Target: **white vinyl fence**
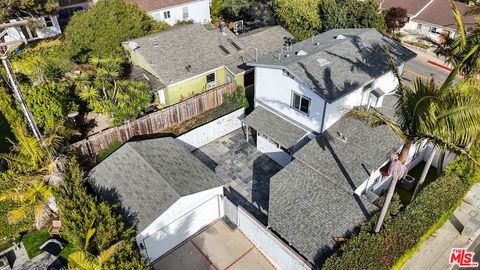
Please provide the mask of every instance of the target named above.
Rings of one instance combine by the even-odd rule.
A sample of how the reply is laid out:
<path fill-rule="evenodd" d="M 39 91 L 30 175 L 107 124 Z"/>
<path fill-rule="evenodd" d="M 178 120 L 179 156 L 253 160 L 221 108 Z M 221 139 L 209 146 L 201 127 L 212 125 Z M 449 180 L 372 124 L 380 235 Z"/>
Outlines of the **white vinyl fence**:
<path fill-rule="evenodd" d="M 224 198 L 224 204 L 225 214 L 231 221 L 235 223 L 242 232 L 261 250 L 274 262 L 279 269 L 286 270 L 312 270 L 311 264 L 300 256 L 269 230 L 265 227 L 240 206 L 236 206 L 225 197 Z"/>
<path fill-rule="evenodd" d="M 244 117 L 244 108 L 242 108 L 233 112 L 215 120 L 192 130 L 176 138 L 180 142 L 190 151 L 195 150 L 209 143 L 238 129 L 242 127 L 241 121 Z"/>

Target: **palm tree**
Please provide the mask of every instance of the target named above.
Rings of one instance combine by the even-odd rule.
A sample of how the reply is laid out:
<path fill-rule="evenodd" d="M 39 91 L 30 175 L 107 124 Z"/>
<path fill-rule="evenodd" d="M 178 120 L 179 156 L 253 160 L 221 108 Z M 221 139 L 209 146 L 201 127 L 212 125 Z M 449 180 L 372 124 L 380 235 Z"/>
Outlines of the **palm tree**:
<path fill-rule="evenodd" d="M 89 242 L 91 238 L 95 233 L 95 228 L 90 228 L 87 233 L 85 240 L 85 244 L 82 250 L 73 253 L 69 255 L 68 260 L 69 261 L 68 268 L 78 270 L 99 270 L 103 269 L 103 266 L 117 251 L 122 242 L 119 242 L 111 246 L 107 249 L 103 251 L 97 256 L 92 254 L 87 251 L 89 247 Z"/>
<path fill-rule="evenodd" d="M 435 53 L 444 57 L 446 62 L 455 66 L 457 66 L 459 62 L 464 60 L 464 64 L 462 65 L 461 72 L 464 72 L 467 77 L 473 77 L 480 73 L 480 52 L 478 48 L 480 45 L 480 28 L 479 26 L 480 22 L 473 28 L 472 32 L 468 35 L 460 13 L 453 0 L 451 0 L 451 6 L 458 28 L 456 37 L 452 39 L 448 36 L 443 35 L 445 42 L 442 44 L 430 38 L 424 39 L 435 47 Z M 463 59 L 466 54 L 473 49 L 476 52 L 467 59 Z M 477 5 L 477 7 L 467 12 L 472 14 L 480 10 Z"/>
<path fill-rule="evenodd" d="M 457 151 L 465 152 L 464 150 L 444 138 L 443 134 L 452 134 L 457 130 L 474 132 L 470 119 L 480 119 L 480 100 L 479 95 L 469 91 L 453 91 L 452 84 L 463 64 L 475 51 L 470 51 L 464 58 L 451 72 L 441 86 L 437 86 L 433 80 L 427 81 L 416 78 L 413 89 L 404 85 L 396 66 L 387 49 L 384 46 L 391 69 L 399 81 L 398 94 L 399 98 L 394 109 L 394 118 L 389 118 L 372 108 L 356 107 L 346 113 L 347 117 L 366 120 L 371 127 L 385 125 L 391 129 L 404 143 L 398 156 L 391 155 L 389 172 L 391 172 L 392 180 L 374 232 L 379 232 L 396 186 L 397 181 L 403 176 L 409 151 L 412 145 L 419 141 L 427 140 L 443 147 Z M 442 123 L 443 130 L 432 131 L 438 123 Z"/>
<path fill-rule="evenodd" d="M 479 15 L 480 13 L 480 3 L 477 2 L 473 4 L 475 5 L 473 6 L 466 12 L 465 11 L 465 15 L 469 16 L 472 15 Z"/>
<path fill-rule="evenodd" d="M 6 192 L 0 197 L 0 201 L 8 199 L 22 203 L 21 206 L 9 212 L 9 218 L 10 222 L 15 223 L 21 220 L 27 216 L 32 213 L 34 214 L 36 226 L 39 228 L 43 211 L 44 211 L 47 206 L 47 202 L 51 199 L 52 195 L 52 186 L 46 184 L 46 182 L 41 179 L 37 179 L 29 183 L 25 183 L 21 184 L 21 186 Z"/>

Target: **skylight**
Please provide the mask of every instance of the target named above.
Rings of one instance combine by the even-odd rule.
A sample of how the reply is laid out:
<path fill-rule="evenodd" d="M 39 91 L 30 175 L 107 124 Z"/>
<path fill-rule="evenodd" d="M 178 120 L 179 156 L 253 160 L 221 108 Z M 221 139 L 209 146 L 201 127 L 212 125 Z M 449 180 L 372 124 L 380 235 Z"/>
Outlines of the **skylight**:
<path fill-rule="evenodd" d="M 306 52 L 302 50 L 298 50 L 300 51 L 296 52 L 296 55 L 299 56 L 303 56 L 307 55 L 307 52 Z"/>
<path fill-rule="evenodd" d="M 227 39 L 234 48 L 238 51 L 242 50 L 241 49 L 241 47 L 231 39 L 229 38 Z"/>
<path fill-rule="evenodd" d="M 230 51 L 227 50 L 223 45 L 219 45 L 219 47 L 223 52 L 224 53 L 227 55 L 231 54 Z"/>

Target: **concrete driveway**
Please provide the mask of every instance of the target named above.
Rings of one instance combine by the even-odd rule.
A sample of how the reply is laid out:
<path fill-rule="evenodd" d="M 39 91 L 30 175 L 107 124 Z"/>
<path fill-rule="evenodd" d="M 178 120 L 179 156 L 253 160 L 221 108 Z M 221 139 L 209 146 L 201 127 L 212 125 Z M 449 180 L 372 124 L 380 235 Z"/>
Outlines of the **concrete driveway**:
<path fill-rule="evenodd" d="M 233 230 L 225 224 L 223 220 L 219 220 L 214 223 L 179 246 L 162 258 L 152 266 L 154 270 L 181 270 L 185 269 L 208 270 L 218 270 L 222 269 L 235 270 L 245 269 L 254 270 L 271 270 L 276 269 L 262 252 L 255 247 L 237 228 Z"/>

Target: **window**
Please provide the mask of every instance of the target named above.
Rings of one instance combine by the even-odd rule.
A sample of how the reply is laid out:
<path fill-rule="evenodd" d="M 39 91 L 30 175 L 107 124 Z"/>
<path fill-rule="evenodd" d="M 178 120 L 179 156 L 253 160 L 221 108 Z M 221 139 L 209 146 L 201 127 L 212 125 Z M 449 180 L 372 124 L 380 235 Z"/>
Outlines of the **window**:
<path fill-rule="evenodd" d="M 408 23 L 410 21 L 410 17 L 406 16 L 404 20 L 405 23 Z"/>
<path fill-rule="evenodd" d="M 210 83 L 215 82 L 215 73 L 210 73 L 212 74 L 209 74 L 206 76 L 207 84 Z"/>
<path fill-rule="evenodd" d="M 309 111 L 310 99 L 304 96 L 298 94 L 292 91 L 292 96 L 291 107 L 304 113 L 308 115 L 309 113 Z"/>
<path fill-rule="evenodd" d="M 437 28 L 435 27 L 430 27 L 429 30 L 429 32 L 434 33 L 438 32 L 437 31 Z"/>
<path fill-rule="evenodd" d="M 184 20 L 188 18 L 189 17 L 188 6 L 182 8 L 183 18 Z"/>
<path fill-rule="evenodd" d="M 164 14 L 164 19 L 168 19 L 172 16 L 170 16 L 170 11 L 165 11 Z"/>
<path fill-rule="evenodd" d="M 417 26 L 417 30 L 421 30 L 422 28 L 422 24 L 418 24 Z"/>
<path fill-rule="evenodd" d="M 51 27 L 53 26 L 53 22 L 50 16 L 45 16 L 44 18 L 46 27 Z"/>

